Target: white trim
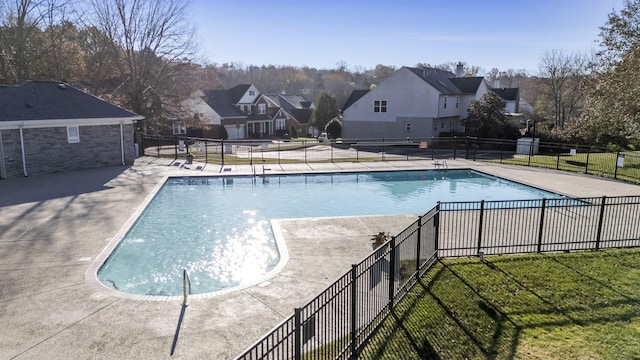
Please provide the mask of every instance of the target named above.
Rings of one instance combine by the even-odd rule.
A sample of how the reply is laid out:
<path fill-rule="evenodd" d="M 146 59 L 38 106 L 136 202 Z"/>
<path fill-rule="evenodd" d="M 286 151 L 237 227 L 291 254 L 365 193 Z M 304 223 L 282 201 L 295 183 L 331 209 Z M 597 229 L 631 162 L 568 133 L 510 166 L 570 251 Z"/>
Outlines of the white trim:
<path fill-rule="evenodd" d="M 124 141 L 124 137 L 123 124 L 121 121 L 120 126 L 120 134 L 121 150 L 121 154 L 122 164 L 124 167 L 125 163 L 125 156 Z"/>
<path fill-rule="evenodd" d="M 89 118 L 67 119 L 29 120 L 5 121 L 0 122 L 0 129 L 41 128 L 75 126 L 91 126 L 114 125 L 118 125 L 121 123 L 128 124 L 132 124 L 136 121 L 145 119 L 143 117 L 135 116 L 137 117 L 121 118 Z"/>
<path fill-rule="evenodd" d="M 28 175 L 26 163 L 26 156 L 24 146 L 24 142 L 23 129 L 21 126 L 19 129 L 20 136 L 21 150 L 23 166 L 23 172 L 25 177 L 29 176 Z"/>

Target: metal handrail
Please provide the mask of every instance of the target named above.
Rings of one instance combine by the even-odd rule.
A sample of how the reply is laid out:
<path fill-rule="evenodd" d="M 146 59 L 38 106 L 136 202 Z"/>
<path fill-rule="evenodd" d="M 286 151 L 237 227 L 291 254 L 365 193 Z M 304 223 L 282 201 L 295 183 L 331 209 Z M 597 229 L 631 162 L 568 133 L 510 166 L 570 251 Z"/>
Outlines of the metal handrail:
<path fill-rule="evenodd" d="M 183 305 L 187 305 L 187 283 L 188 285 L 188 293 L 190 296 L 191 292 L 191 283 L 186 269 L 183 269 Z"/>

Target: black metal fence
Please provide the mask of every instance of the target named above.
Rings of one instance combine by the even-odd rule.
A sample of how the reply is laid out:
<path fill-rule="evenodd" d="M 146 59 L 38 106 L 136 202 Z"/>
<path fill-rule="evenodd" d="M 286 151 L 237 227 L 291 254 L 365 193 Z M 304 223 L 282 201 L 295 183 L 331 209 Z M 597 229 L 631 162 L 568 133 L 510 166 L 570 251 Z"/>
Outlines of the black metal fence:
<path fill-rule="evenodd" d="M 640 226 L 637 215 L 640 211 L 640 196 L 570 199 L 553 199 L 440 203 L 362 261 L 357 264 L 319 295 L 295 312 L 237 359 L 352 359 L 358 357 L 395 306 L 439 258 L 469 256 L 586 250 L 640 246 Z"/>
<path fill-rule="evenodd" d="M 176 161 L 187 162 L 187 154 L 193 155 L 192 161 L 198 164 L 245 165 L 300 163 L 322 163 L 409 160 L 466 159 L 518 165 L 539 167 L 598 175 L 633 182 L 640 183 L 640 152 L 621 149 L 612 149 L 574 144 L 549 143 L 523 140 L 480 139 L 469 137 L 437 138 L 424 139 L 416 138 L 394 139 L 344 139 L 321 142 L 315 139 L 297 140 L 242 140 L 226 141 L 214 139 L 179 137 L 141 136 L 139 146 L 142 155 L 170 158 Z"/>

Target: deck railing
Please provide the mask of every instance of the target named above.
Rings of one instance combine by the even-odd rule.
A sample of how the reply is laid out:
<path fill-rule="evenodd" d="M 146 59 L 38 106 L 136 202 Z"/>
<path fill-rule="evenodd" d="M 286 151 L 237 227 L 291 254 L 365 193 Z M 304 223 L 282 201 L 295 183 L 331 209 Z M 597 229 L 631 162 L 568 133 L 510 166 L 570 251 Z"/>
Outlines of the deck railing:
<path fill-rule="evenodd" d="M 395 306 L 439 258 L 568 251 L 593 250 L 640 246 L 640 223 L 636 220 L 640 209 L 640 196 L 571 199 L 570 198 L 505 201 L 456 202 L 439 204 L 369 255 L 310 302 L 295 310 L 293 314 L 237 358 L 240 359 L 353 359 L 358 357 Z"/>

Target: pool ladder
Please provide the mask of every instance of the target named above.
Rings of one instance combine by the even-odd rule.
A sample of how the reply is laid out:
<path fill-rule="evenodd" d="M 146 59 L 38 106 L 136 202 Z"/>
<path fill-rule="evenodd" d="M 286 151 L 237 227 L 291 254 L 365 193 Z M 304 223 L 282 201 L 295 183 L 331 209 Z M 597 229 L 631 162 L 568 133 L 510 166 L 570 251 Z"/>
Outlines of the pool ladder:
<path fill-rule="evenodd" d="M 190 296 L 191 292 L 191 284 L 189 276 L 186 269 L 183 269 L 183 305 L 187 305 L 187 296 L 189 294 Z M 187 288 L 188 290 L 188 294 L 187 293 Z"/>
<path fill-rule="evenodd" d="M 436 169 L 444 170 L 448 170 L 448 166 L 446 160 L 442 160 L 444 161 L 441 163 L 437 161 L 434 162 L 434 165 Z"/>

